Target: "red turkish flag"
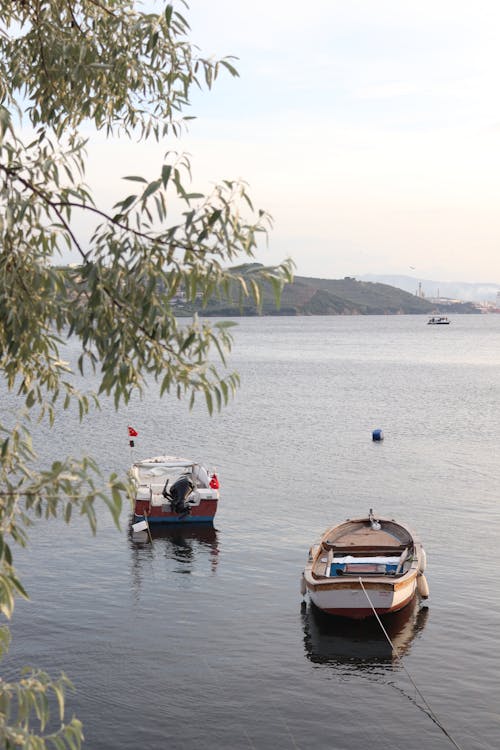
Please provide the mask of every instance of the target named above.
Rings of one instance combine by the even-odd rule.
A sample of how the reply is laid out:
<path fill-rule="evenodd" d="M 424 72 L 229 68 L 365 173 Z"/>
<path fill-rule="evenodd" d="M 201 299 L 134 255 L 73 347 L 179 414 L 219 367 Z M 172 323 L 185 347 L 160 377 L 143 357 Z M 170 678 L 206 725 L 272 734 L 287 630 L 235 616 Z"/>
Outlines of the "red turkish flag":
<path fill-rule="evenodd" d="M 133 437 L 138 436 L 138 432 L 133 428 L 130 426 L 128 426 L 128 431 L 129 437 Z"/>

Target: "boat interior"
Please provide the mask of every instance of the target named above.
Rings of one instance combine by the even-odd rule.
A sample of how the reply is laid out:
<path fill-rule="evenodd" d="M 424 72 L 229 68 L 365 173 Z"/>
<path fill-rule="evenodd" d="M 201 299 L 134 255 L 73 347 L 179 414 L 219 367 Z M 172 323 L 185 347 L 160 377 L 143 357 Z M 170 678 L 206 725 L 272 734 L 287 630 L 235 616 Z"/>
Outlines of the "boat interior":
<path fill-rule="evenodd" d="M 209 487 L 210 478 L 207 471 L 201 466 L 195 463 L 179 460 L 178 462 L 172 461 L 164 462 L 156 461 L 135 463 L 132 469 L 132 475 L 136 484 L 136 500 L 147 500 L 152 506 L 161 506 L 167 513 L 170 509 L 169 498 L 164 494 L 183 476 L 188 476 L 194 486 L 194 490 L 189 497 L 189 505 L 198 505 L 202 499 L 209 499 L 217 496 L 217 492 Z"/>
<path fill-rule="evenodd" d="M 321 542 L 312 563 L 312 575 L 317 578 L 333 578 L 341 576 L 402 576 L 408 571 L 413 560 L 414 546 L 412 536 L 400 525 L 390 521 L 374 522 L 367 518 L 360 521 L 349 521 L 327 532 Z"/>

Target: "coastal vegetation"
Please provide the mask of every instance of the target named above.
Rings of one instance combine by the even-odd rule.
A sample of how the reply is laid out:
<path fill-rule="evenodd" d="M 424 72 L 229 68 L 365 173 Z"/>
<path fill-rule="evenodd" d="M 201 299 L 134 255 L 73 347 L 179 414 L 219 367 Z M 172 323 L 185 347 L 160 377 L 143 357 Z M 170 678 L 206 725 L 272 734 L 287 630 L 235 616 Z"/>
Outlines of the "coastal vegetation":
<path fill-rule="evenodd" d="M 187 19 L 169 3 L 158 13 L 145 13 L 132 0 L 18 0 L 0 0 L 0 375 L 3 394 L 12 393 L 0 419 L 0 655 L 6 652 L 10 637 L 8 626 L 17 596 L 28 597 L 14 567 L 14 546 L 27 544 L 31 519 L 60 516 L 69 522 L 74 512 L 86 516 L 93 530 L 97 524 L 97 503 L 106 503 L 117 524 L 128 486 L 117 476 L 102 477 L 97 463 L 87 456 L 59 456 L 48 466 L 39 465 L 29 426 L 36 419 L 53 429 L 64 410 L 76 408 L 82 418 L 103 397 L 109 397 L 117 408 L 155 379 L 162 393 L 190 400 L 201 394 L 210 412 L 226 403 L 238 383 L 237 373 L 226 371 L 225 361 L 232 340 L 228 324 L 200 322 L 196 316 L 179 324 L 173 301 L 181 287 L 188 305 L 236 290 L 238 298 L 260 303 L 260 284 L 265 279 L 277 296 L 284 281 L 291 279 L 289 262 L 275 268 L 259 268 L 242 276 L 233 264 L 253 257 L 258 241 L 270 228 L 270 216 L 254 208 L 246 185 L 230 178 L 218 183 L 207 196 L 193 189 L 190 158 L 175 150 L 176 140 L 192 116 L 186 113 L 193 87 L 211 88 L 220 74 L 237 75 L 231 58 L 206 59 L 190 41 Z M 84 735 L 78 719 L 65 719 L 64 696 L 69 680 L 31 668 L 17 681 L 0 680 L 0 746 L 10 749 L 80 748 Z M 134 149 L 134 138 L 160 143 L 166 152 L 155 175 L 126 175 L 124 195 L 109 212 L 96 202 L 92 188 L 84 182 L 87 153 L 96 131 L 127 138 L 128 150 Z M 79 344 L 78 372 L 83 378 L 90 372 L 100 378 L 97 393 L 80 392 L 64 355 L 64 340 L 69 336 Z M 76 268 L 61 267 L 63 248 L 79 257 Z M 91 239 L 80 237 L 80 226 L 91 227 Z M 209 354 L 219 353 L 219 367 Z"/>
<path fill-rule="evenodd" d="M 383 315 L 406 314 L 430 314 L 435 311 L 466 313 L 478 313 L 476 307 L 470 303 L 437 304 L 393 286 L 381 283 L 361 281 L 353 277 L 348 277 L 341 279 L 326 279 L 295 276 L 292 282 L 286 283 L 283 289 L 279 308 L 276 307 L 273 291 L 269 284 L 263 283 L 261 295 L 261 304 L 258 308 L 252 300 L 238 297 L 238 290 L 233 287 L 233 299 L 231 303 L 214 293 L 208 301 L 196 300 L 194 304 L 186 301 L 180 293 L 177 299 L 176 308 L 179 314 L 191 314 L 195 310 L 206 316 L 275 315 Z M 243 277 L 255 272 L 259 264 L 248 264 L 238 269 Z"/>

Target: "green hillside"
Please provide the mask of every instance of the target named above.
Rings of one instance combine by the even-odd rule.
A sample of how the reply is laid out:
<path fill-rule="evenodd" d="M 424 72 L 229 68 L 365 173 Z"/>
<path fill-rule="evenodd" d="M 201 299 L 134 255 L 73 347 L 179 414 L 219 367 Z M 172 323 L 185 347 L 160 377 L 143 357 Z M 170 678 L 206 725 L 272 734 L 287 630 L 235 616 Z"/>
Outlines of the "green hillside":
<path fill-rule="evenodd" d="M 471 303 L 458 303 L 454 305 L 437 305 L 395 287 L 380 283 L 359 281 L 351 277 L 340 279 L 325 279 L 296 276 L 292 284 L 287 284 L 283 290 L 280 308 L 276 309 L 274 295 L 270 286 L 263 286 L 262 315 L 354 315 L 429 314 L 435 311 L 446 312 L 476 313 L 477 311 Z M 254 315 L 259 314 L 254 304 L 247 300 L 240 306 L 236 300 L 233 304 L 213 298 L 205 308 L 199 307 L 198 311 L 204 315 L 215 316 L 225 316 Z M 255 265 L 239 268 L 243 275 L 255 269 Z M 188 313 L 188 309 L 183 310 Z"/>

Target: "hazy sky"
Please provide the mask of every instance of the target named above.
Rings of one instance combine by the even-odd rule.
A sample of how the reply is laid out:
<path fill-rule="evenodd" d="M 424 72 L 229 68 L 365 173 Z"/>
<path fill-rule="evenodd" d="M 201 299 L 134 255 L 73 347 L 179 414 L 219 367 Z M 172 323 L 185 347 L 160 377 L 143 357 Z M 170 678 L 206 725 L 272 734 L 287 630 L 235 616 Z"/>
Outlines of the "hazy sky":
<path fill-rule="evenodd" d="M 366 273 L 402 273 L 422 278 L 500 282 L 500 3 L 496 0 L 432 0 L 311 0 L 307 3 L 290 0 L 190 0 L 188 11 L 176 4 L 190 22 L 193 40 L 207 56 L 236 55 L 240 79 L 222 75 L 213 91 L 196 94 L 193 101 L 194 122 L 182 147 L 192 155 L 195 190 L 223 178 L 243 178 L 249 183 L 254 204 L 271 212 L 275 222 L 269 246 L 257 259 L 270 264 L 290 255 L 295 260 L 298 274 L 333 278 Z M 89 178 L 105 198 L 120 197 L 127 190 L 109 178 L 118 162 L 118 175 L 138 173 L 154 178 L 163 152 L 179 144 L 165 143 L 146 150 L 129 143 L 92 147 Z"/>

